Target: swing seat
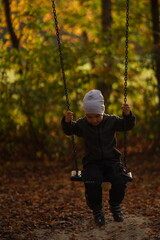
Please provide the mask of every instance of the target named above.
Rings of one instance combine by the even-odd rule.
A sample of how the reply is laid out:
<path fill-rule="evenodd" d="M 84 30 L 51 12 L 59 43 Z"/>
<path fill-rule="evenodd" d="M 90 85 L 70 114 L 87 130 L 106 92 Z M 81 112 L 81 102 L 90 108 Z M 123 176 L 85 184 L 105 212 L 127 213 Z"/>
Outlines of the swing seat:
<path fill-rule="evenodd" d="M 131 182 L 133 179 L 132 174 L 131 172 L 127 170 L 127 168 L 122 165 L 121 164 L 121 168 L 120 171 L 121 169 L 120 175 L 122 175 L 126 181 L 127 182 Z M 71 172 L 71 181 L 76 181 L 83 182 L 82 171 L 78 170 L 74 170 L 72 171 Z M 104 177 L 103 182 L 107 182 L 109 181 L 105 178 Z"/>
<path fill-rule="evenodd" d="M 125 178 L 127 182 L 131 182 L 133 179 L 131 171 L 128 170 L 126 166 L 124 166 L 121 162 L 120 171 L 121 173 L 120 174 L 125 177 Z"/>
<path fill-rule="evenodd" d="M 130 172 L 122 172 L 121 175 L 124 176 L 127 182 L 131 182 L 133 180 L 132 173 Z"/>
<path fill-rule="evenodd" d="M 82 178 L 82 171 L 78 170 L 75 170 L 71 171 L 71 179 L 70 177 L 71 181 L 78 181 L 82 182 L 83 181 Z"/>

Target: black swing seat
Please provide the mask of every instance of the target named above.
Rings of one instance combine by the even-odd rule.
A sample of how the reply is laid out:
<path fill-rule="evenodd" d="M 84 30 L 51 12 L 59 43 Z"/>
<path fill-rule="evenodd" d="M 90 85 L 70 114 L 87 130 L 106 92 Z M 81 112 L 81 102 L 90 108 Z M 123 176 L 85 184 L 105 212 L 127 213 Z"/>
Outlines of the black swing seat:
<path fill-rule="evenodd" d="M 75 170 L 71 171 L 71 181 L 76 181 L 83 182 L 83 180 L 82 171 L 78 170 Z M 131 182 L 133 180 L 132 173 L 129 171 L 123 166 L 121 169 L 121 174 L 124 178 L 125 176 L 125 178 L 127 182 Z M 108 180 L 104 178 L 103 181 L 104 182 L 108 182 Z"/>

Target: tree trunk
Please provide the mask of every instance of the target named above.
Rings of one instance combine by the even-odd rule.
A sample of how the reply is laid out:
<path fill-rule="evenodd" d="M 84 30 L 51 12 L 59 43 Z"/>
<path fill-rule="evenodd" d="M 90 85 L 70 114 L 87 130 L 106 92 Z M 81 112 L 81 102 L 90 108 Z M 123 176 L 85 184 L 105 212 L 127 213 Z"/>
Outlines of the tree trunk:
<path fill-rule="evenodd" d="M 102 33 L 105 33 L 110 29 L 112 21 L 111 12 L 111 0 L 101 0 L 102 12 L 101 11 L 102 17 L 101 16 L 102 26 Z"/>
<path fill-rule="evenodd" d="M 160 140 L 159 142 L 160 134 L 160 123 L 159 119 L 160 115 L 160 24 L 159 9 L 159 5 L 158 0 L 150 0 L 151 6 L 152 25 L 153 35 L 153 40 L 154 44 L 153 53 L 154 69 L 156 78 L 157 79 L 158 97 L 158 120 L 157 127 L 158 127 L 157 131 L 152 148 L 151 149 L 151 153 L 154 152 L 155 152 L 159 153 L 160 147 Z"/>
<path fill-rule="evenodd" d="M 153 38 L 154 43 L 153 56 L 154 63 L 155 75 L 157 79 L 158 92 L 159 106 L 159 110 L 160 108 L 160 24 L 159 9 L 159 5 L 158 0 L 150 0 L 151 4 L 151 10 L 152 20 Z"/>
<path fill-rule="evenodd" d="M 15 32 L 13 26 L 11 16 L 10 1 L 11 0 L 2 0 L 4 5 L 4 9 L 6 21 L 6 23 L 10 37 L 12 43 L 12 47 L 18 50 L 19 50 L 20 41 Z M 22 69 L 22 65 L 20 59 L 18 60 L 19 62 L 19 67 L 18 72 L 21 76 L 23 72 Z"/>
<path fill-rule="evenodd" d="M 101 89 L 102 92 L 104 96 L 106 104 L 106 108 L 108 107 L 109 103 L 109 97 L 112 91 L 112 85 L 113 75 L 112 71 L 113 67 L 113 59 L 110 58 L 111 54 L 109 54 L 110 44 L 112 43 L 111 26 L 112 23 L 111 0 L 101 0 L 101 27 L 102 31 L 101 35 L 102 35 L 101 39 L 102 43 L 102 46 L 107 49 L 107 54 L 104 54 L 103 62 L 102 63 L 101 76 L 101 80 L 97 82 L 97 88 Z"/>
<path fill-rule="evenodd" d="M 5 14 L 6 20 L 6 22 L 10 36 L 12 44 L 12 45 L 15 49 L 19 49 L 19 40 L 14 31 L 11 18 L 11 17 L 10 1 L 9 0 L 3 0 Z"/>
<path fill-rule="evenodd" d="M 88 33 L 84 30 L 82 33 L 82 37 L 84 48 L 85 49 L 89 49 L 89 45 L 90 43 L 88 37 Z M 93 58 L 89 56 L 90 64 L 91 62 L 92 69 L 95 68 L 95 62 L 94 58 Z"/>

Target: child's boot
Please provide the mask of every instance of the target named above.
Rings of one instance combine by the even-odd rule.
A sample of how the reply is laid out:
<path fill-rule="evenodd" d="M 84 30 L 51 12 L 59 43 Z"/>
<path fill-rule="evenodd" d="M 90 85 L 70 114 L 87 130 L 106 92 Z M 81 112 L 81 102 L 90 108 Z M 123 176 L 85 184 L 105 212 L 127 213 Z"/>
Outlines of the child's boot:
<path fill-rule="evenodd" d="M 105 220 L 103 212 L 100 210 L 95 210 L 97 211 L 93 211 L 93 214 L 96 226 L 100 226 L 98 227 L 105 225 Z"/>
<path fill-rule="evenodd" d="M 118 205 L 114 206 L 110 205 L 110 209 L 114 219 L 114 221 L 118 222 L 122 222 L 124 220 L 122 211 L 121 210 L 120 205 Z"/>

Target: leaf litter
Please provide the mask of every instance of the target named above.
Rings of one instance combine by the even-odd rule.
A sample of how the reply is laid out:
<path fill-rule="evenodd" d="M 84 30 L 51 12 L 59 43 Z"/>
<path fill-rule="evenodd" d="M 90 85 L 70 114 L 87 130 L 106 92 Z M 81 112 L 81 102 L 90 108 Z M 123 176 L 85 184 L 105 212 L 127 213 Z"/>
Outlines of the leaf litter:
<path fill-rule="evenodd" d="M 120 223 L 114 222 L 108 207 L 108 196 L 109 184 L 103 184 L 103 195 L 104 209 L 106 221 L 106 225 L 100 228 L 96 227 L 93 220 L 91 211 L 86 207 L 83 183 L 75 182 L 71 182 L 69 178 L 69 170 L 63 169 L 53 164 L 47 166 L 43 163 L 30 163 L 26 166 L 9 164 L 5 167 L 1 168 L 0 180 L 1 184 L 0 193 L 0 204 L 1 208 L 0 221 L 0 240 L 17 240 L 68 240 L 115 240 L 156 240 L 160 239 L 160 220 L 159 216 L 160 200 L 160 177 L 159 159 L 156 157 L 150 161 L 147 157 L 142 160 L 141 156 L 136 156 L 130 164 L 134 177 L 134 181 L 128 184 L 126 195 L 122 208 L 125 218 L 124 222 Z"/>

